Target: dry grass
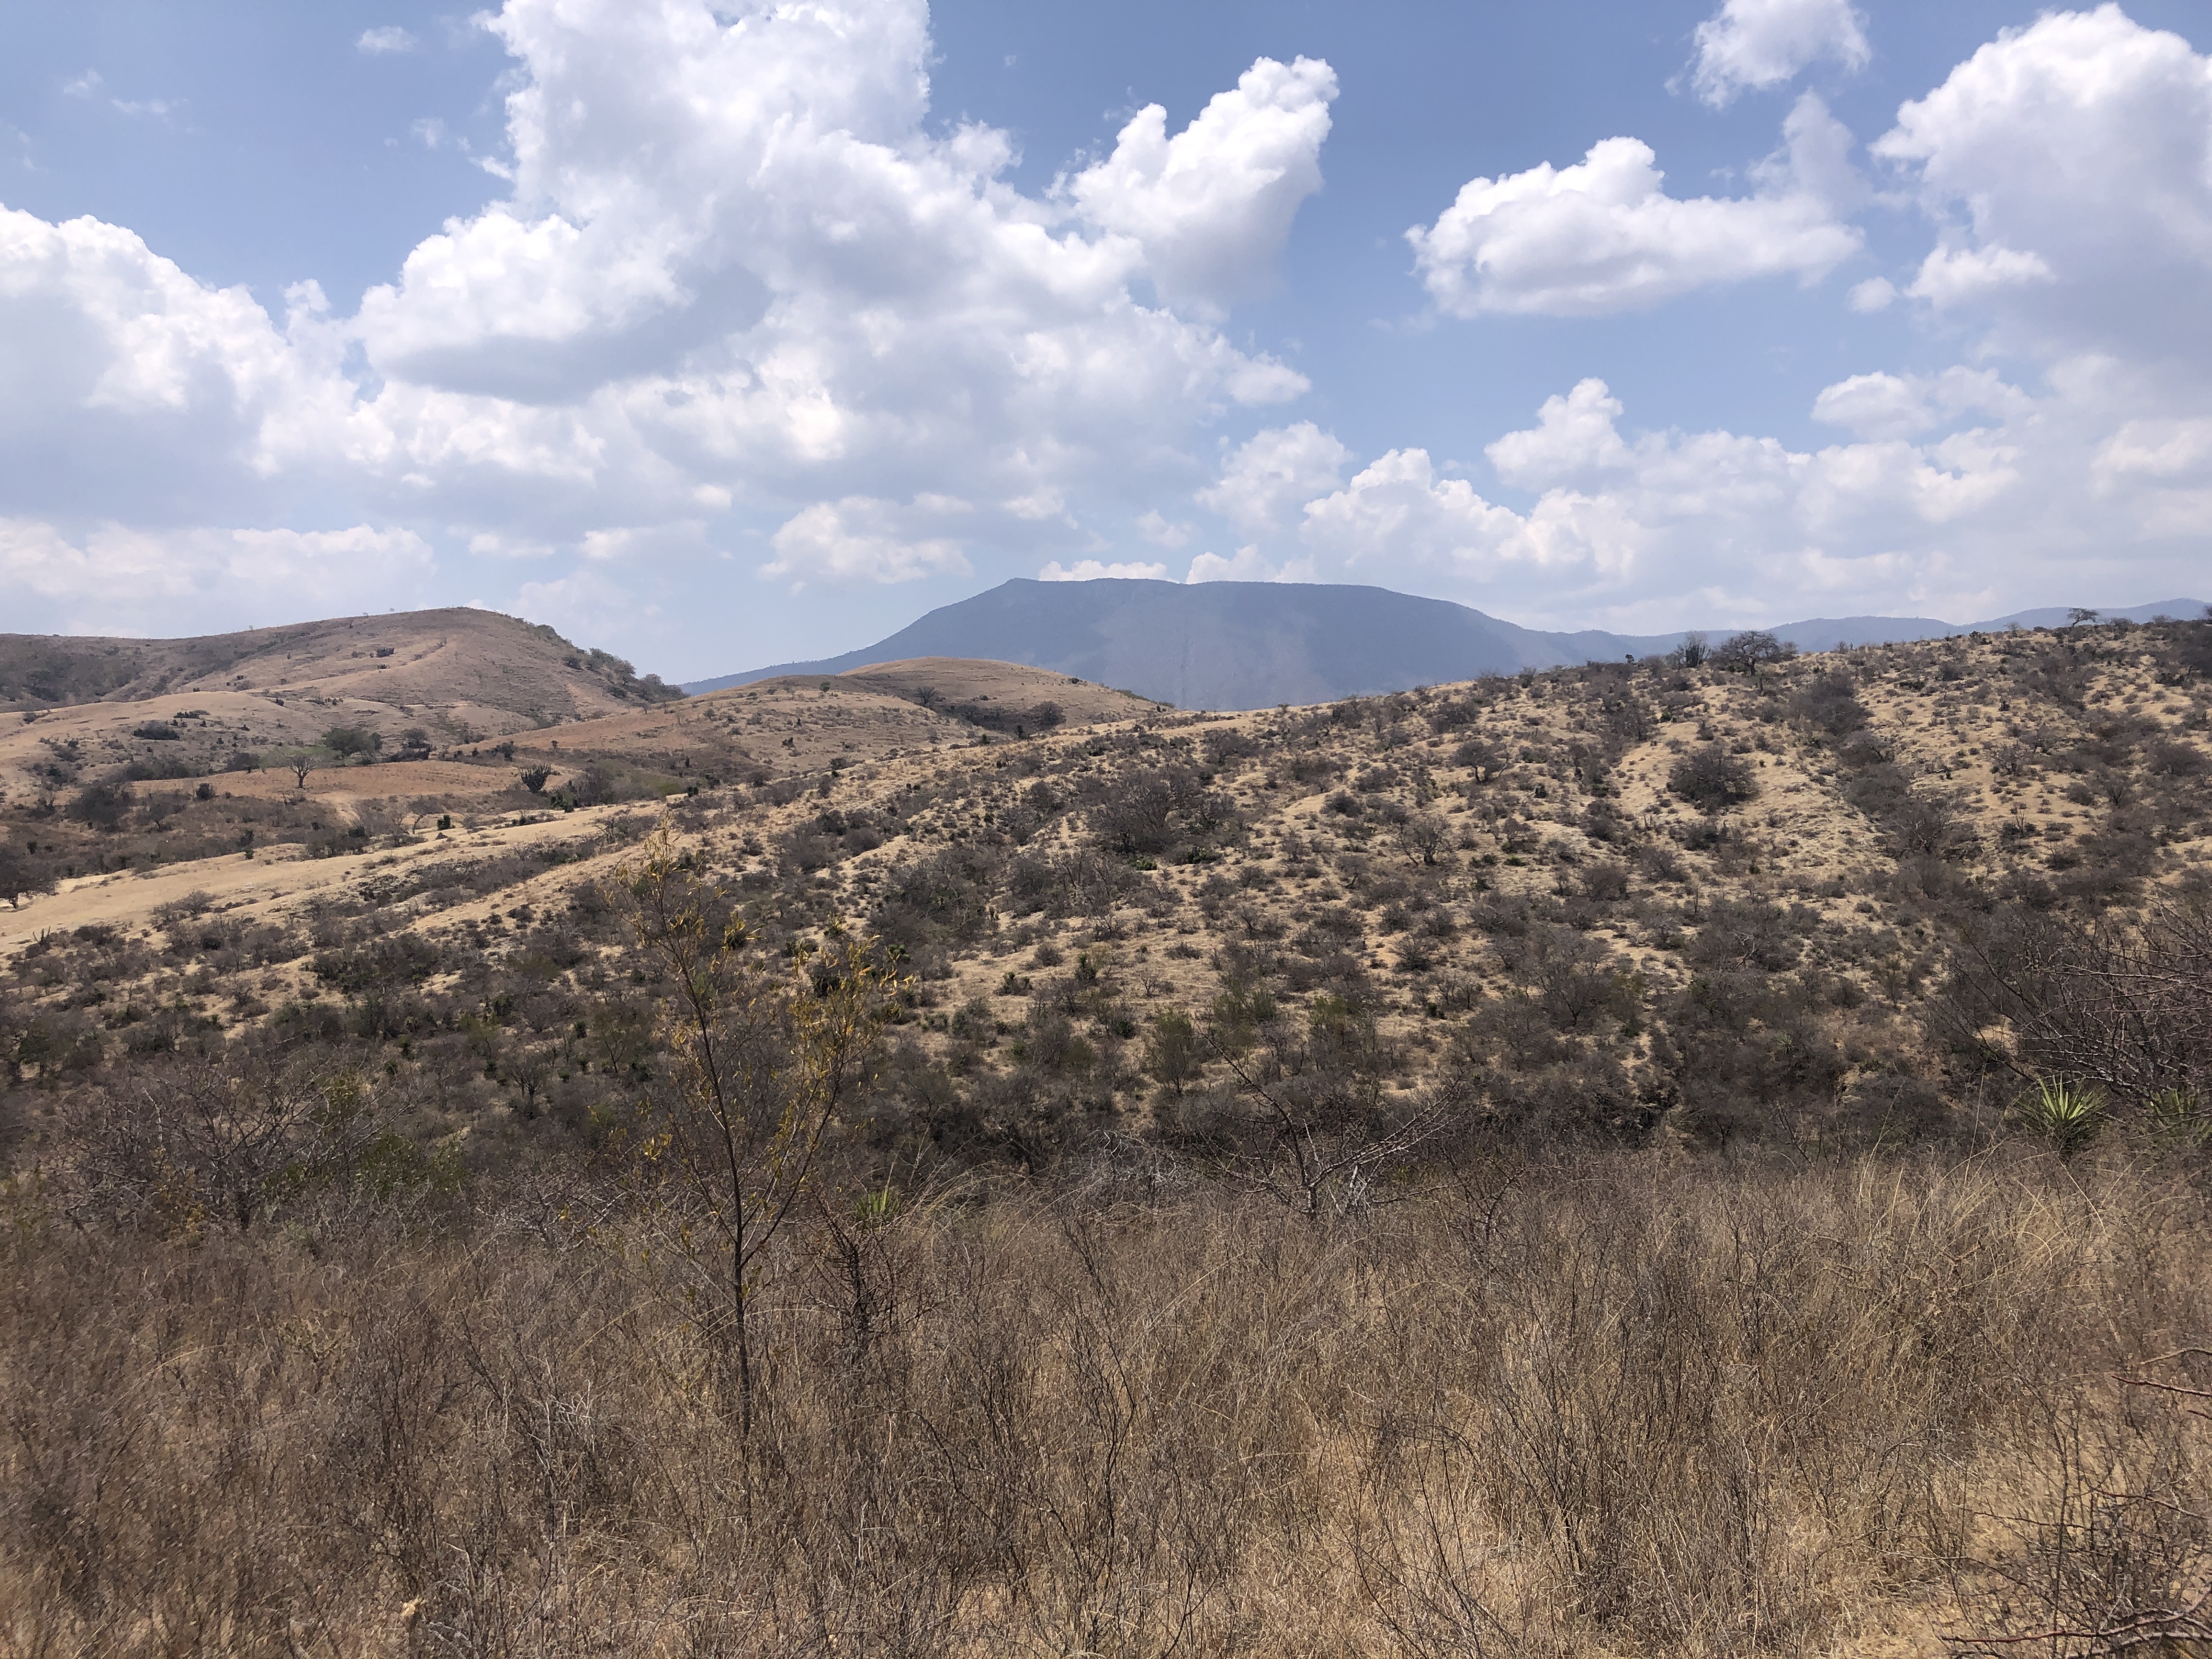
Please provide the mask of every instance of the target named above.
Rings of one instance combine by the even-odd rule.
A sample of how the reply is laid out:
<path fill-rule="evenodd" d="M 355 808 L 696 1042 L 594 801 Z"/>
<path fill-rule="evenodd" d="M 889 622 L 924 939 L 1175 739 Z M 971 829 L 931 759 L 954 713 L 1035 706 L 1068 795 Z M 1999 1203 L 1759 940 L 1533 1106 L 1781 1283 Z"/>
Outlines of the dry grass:
<path fill-rule="evenodd" d="M 612 1249 L 620 1206 L 586 1237 L 580 1186 L 481 1194 L 468 1215 L 340 1207 L 280 1234 L 103 1235 L 15 1195 L 0 1305 L 0 1654 L 1826 1654 L 1968 1619 L 2024 1630 L 2068 1490 L 2203 1491 L 2203 1453 L 2170 1413 L 2120 1403 L 2112 1370 L 2203 1339 L 2212 1307 L 2202 1194 L 2150 1169 L 2018 1158 L 1808 1166 L 1615 1154 L 1539 1168 L 1484 1163 L 1406 1205 L 1320 1224 L 1130 1161 L 1054 1191 L 926 1200 L 886 1226 L 799 1238 L 766 1281 L 761 1419 L 744 1439 L 699 1336 L 651 1267 Z M 2161 1545 L 2185 1565 L 2202 1525 L 2172 1517 Z M 1998 1580 L 1969 1559 L 2009 1566 L 2029 1587 L 1975 1600 Z"/>

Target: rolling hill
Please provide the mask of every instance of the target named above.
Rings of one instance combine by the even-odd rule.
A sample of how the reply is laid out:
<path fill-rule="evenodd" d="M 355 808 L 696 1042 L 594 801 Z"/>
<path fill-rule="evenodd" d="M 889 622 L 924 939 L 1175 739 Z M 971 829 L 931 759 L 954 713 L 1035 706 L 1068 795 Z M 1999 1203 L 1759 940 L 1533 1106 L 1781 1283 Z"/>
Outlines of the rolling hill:
<path fill-rule="evenodd" d="M 548 626 L 471 607 L 337 618 L 173 641 L 0 634 L 0 711 L 43 710 L 96 702 L 129 703 L 198 693 L 243 693 L 372 702 L 389 708 L 445 711 L 475 726 L 502 729 L 598 715 L 681 695 L 606 652 L 576 647 Z"/>

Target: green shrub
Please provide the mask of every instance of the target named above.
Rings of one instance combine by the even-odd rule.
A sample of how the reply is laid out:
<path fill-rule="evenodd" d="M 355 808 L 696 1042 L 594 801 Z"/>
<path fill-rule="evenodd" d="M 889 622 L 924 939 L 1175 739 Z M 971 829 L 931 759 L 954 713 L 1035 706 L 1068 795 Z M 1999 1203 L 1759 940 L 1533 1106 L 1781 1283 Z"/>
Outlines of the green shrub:
<path fill-rule="evenodd" d="M 2105 1125 L 2107 1112 L 2101 1092 L 2068 1078 L 2039 1079 L 2033 1092 L 2023 1097 L 2019 1110 L 2021 1119 L 2033 1133 L 2050 1141 L 2062 1158 L 2070 1158 L 2094 1139 Z"/>

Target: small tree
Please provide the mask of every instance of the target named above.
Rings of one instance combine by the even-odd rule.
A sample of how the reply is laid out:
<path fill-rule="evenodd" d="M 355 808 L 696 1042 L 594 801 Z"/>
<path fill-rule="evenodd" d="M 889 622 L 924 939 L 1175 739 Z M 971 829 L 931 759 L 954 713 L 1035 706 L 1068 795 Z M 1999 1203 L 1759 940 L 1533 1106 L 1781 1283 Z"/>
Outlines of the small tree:
<path fill-rule="evenodd" d="M 733 1372 L 742 1430 L 750 1433 L 757 1383 L 749 1314 L 768 1249 L 811 1188 L 823 1139 L 867 1073 L 891 997 L 902 983 L 878 964 L 867 945 L 841 938 L 821 953 L 799 952 L 784 967 L 756 956 L 743 918 L 718 921 L 726 900 L 690 872 L 665 819 L 634 860 L 620 866 L 606 896 L 627 909 L 640 944 L 660 962 L 674 988 L 661 1012 L 676 1063 L 676 1088 L 642 1149 L 647 1168 L 672 1171 L 683 1201 L 669 1231 L 698 1300 Z"/>
<path fill-rule="evenodd" d="M 343 760 L 370 756 L 380 750 L 382 741 L 381 735 L 364 726 L 333 726 L 322 734 L 320 744 L 323 749 Z"/>
<path fill-rule="evenodd" d="M 0 896 L 7 899 L 11 909 L 18 908 L 24 896 L 52 891 L 56 884 L 52 870 L 29 853 L 11 844 L 0 843 Z"/>
<path fill-rule="evenodd" d="M 1796 655 L 1796 648 L 1765 630 L 1749 630 L 1735 635 L 1711 653 L 1711 665 L 1728 672 L 1748 672 L 1789 659 Z"/>
<path fill-rule="evenodd" d="M 2132 925 L 2108 917 L 2085 927 L 2056 916 L 2028 915 L 1977 923 L 1966 930 L 1959 967 L 1937 1008 L 1957 1046 L 2008 1067 L 2039 1091 L 2045 1079 L 2063 1079 L 2069 1087 L 2144 1108 L 2168 1096 L 2197 1103 L 2212 1100 L 2212 913 L 2194 903 L 2158 901 Z M 2005 1042 L 1992 1042 L 1987 1033 L 2004 1031 Z"/>
<path fill-rule="evenodd" d="M 1433 814 L 1424 811 L 1413 811 L 1396 826 L 1396 836 L 1401 846 L 1409 857 L 1418 857 L 1423 866 L 1434 866 L 1437 861 L 1437 854 L 1449 839 L 1450 830 L 1445 821 Z"/>
<path fill-rule="evenodd" d="M 83 787 L 70 809 L 70 816 L 91 827 L 109 831 L 119 828 L 135 805 L 135 798 L 126 784 L 112 780 L 94 782 Z"/>
<path fill-rule="evenodd" d="M 1452 753 L 1451 764 L 1472 771 L 1471 785 L 1480 787 L 1493 783 L 1511 763 L 1506 752 L 1491 739 L 1478 735 L 1468 738 Z"/>
<path fill-rule="evenodd" d="M 297 748 L 281 753 L 273 758 L 294 774 L 296 787 L 304 789 L 309 775 L 321 765 L 324 757 L 322 751 L 310 748 Z"/>
<path fill-rule="evenodd" d="M 1708 636 L 1702 632 L 1692 630 L 1685 635 L 1680 643 L 1670 655 L 1672 661 L 1677 665 L 1686 668 L 1696 668 L 1703 665 L 1711 655 Z"/>
<path fill-rule="evenodd" d="M 519 778 L 527 791 L 533 794 L 541 793 L 552 774 L 552 768 L 541 764 L 534 764 L 521 769 Z"/>
<path fill-rule="evenodd" d="M 2082 607 L 2071 607 L 2068 612 L 2068 625 L 2069 629 L 2095 625 L 2100 619 L 2100 612 L 2095 609 Z"/>
<path fill-rule="evenodd" d="M 507 1052 L 503 1071 L 517 1085 L 522 1097 L 520 1115 L 526 1121 L 536 1118 L 551 1068 L 550 1060 L 543 1048 L 524 1040 Z"/>
<path fill-rule="evenodd" d="M 1194 1025 L 1188 1015 L 1176 1009 L 1154 1015 L 1146 1036 L 1146 1069 L 1156 1079 L 1178 1095 L 1200 1073 L 1201 1066 Z"/>
<path fill-rule="evenodd" d="M 1295 1212 L 1315 1218 L 1347 1212 L 1379 1200 L 1378 1179 L 1395 1168 L 1402 1169 L 1421 1146 L 1444 1127 L 1448 1115 L 1443 1102 L 1431 1096 L 1404 1111 L 1347 1111 L 1340 1092 L 1285 1073 L 1281 1067 L 1217 1045 L 1215 1052 L 1229 1068 L 1240 1093 L 1256 1103 L 1255 1144 L 1238 1159 L 1261 1188 Z M 1314 1021 L 1316 1049 L 1328 1046 L 1320 1026 L 1347 1016 L 1354 1025 L 1361 1023 L 1354 1012 L 1340 1003 L 1320 1012 Z"/>
<path fill-rule="evenodd" d="M 195 1231 L 210 1220 L 248 1231 L 275 1196 L 275 1181 L 297 1154 L 301 1136 L 320 1100 L 312 1091 L 293 1091 L 261 1077 L 243 1080 L 217 1064 L 180 1059 L 164 1069 L 158 1085 L 141 1085 L 131 1100 L 94 1097 L 81 1105 L 79 1179 L 88 1191 L 167 1230 Z"/>
<path fill-rule="evenodd" d="M 1670 791 L 1710 814 L 1750 800 L 1758 792 L 1748 765 L 1716 744 L 1682 757 L 1670 770 L 1667 783 Z"/>

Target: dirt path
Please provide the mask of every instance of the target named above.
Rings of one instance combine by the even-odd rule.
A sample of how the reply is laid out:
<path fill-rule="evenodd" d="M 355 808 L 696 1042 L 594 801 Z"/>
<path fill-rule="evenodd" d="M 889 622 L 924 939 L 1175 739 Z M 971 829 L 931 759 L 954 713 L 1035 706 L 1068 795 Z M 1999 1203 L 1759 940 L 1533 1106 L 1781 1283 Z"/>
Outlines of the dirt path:
<path fill-rule="evenodd" d="M 480 856 L 591 836 L 605 819 L 633 808 L 608 807 L 556 815 L 537 823 L 507 822 L 477 830 L 435 833 L 417 844 L 328 858 L 307 858 L 289 846 L 197 860 L 151 870 L 88 877 L 64 882 L 57 893 L 27 900 L 20 909 L 0 908 L 0 959 L 13 956 L 42 935 L 90 925 L 143 928 L 158 908 L 200 893 L 227 911 L 248 915 L 289 909 L 319 894 L 340 889 L 374 872 L 398 871 L 423 862 Z"/>

